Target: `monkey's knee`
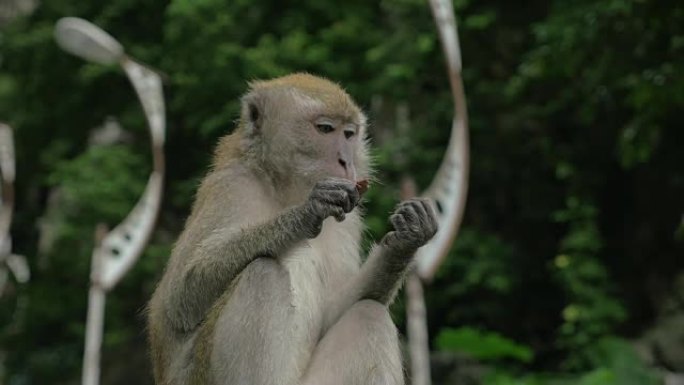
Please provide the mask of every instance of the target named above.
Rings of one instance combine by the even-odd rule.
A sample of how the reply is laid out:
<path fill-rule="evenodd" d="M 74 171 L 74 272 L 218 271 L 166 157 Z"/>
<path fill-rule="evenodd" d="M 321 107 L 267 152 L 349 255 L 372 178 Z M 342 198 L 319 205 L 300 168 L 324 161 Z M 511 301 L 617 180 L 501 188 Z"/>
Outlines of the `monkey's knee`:
<path fill-rule="evenodd" d="M 403 384 L 403 369 L 397 331 L 392 321 L 386 306 L 372 300 L 364 300 L 356 303 L 349 308 L 340 319 L 326 334 L 318 346 L 303 384 L 348 385 L 365 385 L 369 384 L 394 385 Z"/>
<path fill-rule="evenodd" d="M 359 337 L 365 349 L 369 349 L 372 358 L 376 360 L 379 365 L 384 368 L 383 373 L 387 370 L 401 374 L 402 368 L 399 339 L 397 328 L 392 320 L 387 306 L 372 300 L 363 300 L 352 306 L 351 310 L 357 318 L 357 324 L 360 329 Z"/>
<path fill-rule="evenodd" d="M 386 306 L 375 300 L 366 299 L 357 302 L 351 306 L 348 312 L 356 313 L 364 317 L 369 317 L 378 320 L 382 320 L 391 322 L 387 306 Z"/>
<path fill-rule="evenodd" d="M 393 341 L 398 341 L 396 326 L 394 324 L 389 313 L 388 307 L 374 300 L 361 300 L 353 305 L 346 313 L 344 317 L 349 317 L 354 319 L 353 323 L 357 325 L 361 328 L 361 333 L 368 334 L 373 338 L 383 338 Z"/>

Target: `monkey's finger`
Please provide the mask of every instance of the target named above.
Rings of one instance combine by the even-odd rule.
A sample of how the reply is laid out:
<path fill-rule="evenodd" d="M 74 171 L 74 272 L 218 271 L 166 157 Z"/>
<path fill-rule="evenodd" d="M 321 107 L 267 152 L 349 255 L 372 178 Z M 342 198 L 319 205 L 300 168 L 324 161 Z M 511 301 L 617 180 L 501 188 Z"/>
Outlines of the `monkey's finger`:
<path fill-rule="evenodd" d="M 390 216 L 390 222 L 395 230 L 400 232 L 404 232 L 408 231 L 408 225 L 406 222 L 406 220 L 403 215 L 399 214 L 394 214 Z"/>
<path fill-rule="evenodd" d="M 342 208 L 338 207 L 333 207 L 332 210 L 332 215 L 336 220 L 337 222 L 341 222 L 345 220 L 346 216 L 345 213 Z"/>
<path fill-rule="evenodd" d="M 355 186 L 349 185 L 344 186 L 345 199 L 345 203 L 344 208 L 347 213 L 352 211 L 357 205 L 360 199 L 360 194 Z"/>
<path fill-rule="evenodd" d="M 350 195 L 345 192 L 344 194 L 344 198 L 342 207 L 343 207 L 345 213 L 349 213 L 350 212 L 355 208 L 355 204 L 350 196 Z"/>
<path fill-rule="evenodd" d="M 390 231 L 381 239 L 381 243 L 386 246 L 391 244 L 395 242 L 397 238 L 396 232 L 394 231 Z"/>
<path fill-rule="evenodd" d="M 357 205 L 360 200 L 360 194 L 356 188 L 351 189 L 353 190 L 347 192 L 347 204 L 345 208 L 346 213 L 347 212 L 351 212 Z"/>
<path fill-rule="evenodd" d="M 421 200 L 417 199 L 412 202 L 412 206 L 418 216 L 420 223 L 420 227 L 426 229 L 430 229 L 429 217 L 427 212 Z"/>
<path fill-rule="evenodd" d="M 408 210 L 407 209 L 414 206 L 417 200 L 417 198 L 412 198 L 401 202 L 397 205 L 396 212 Z"/>
<path fill-rule="evenodd" d="M 415 233 L 420 231 L 421 225 L 421 221 L 419 216 L 416 211 L 416 209 L 413 202 L 408 202 L 401 207 L 398 213 L 404 217 L 407 224 L 408 230 Z"/>
<path fill-rule="evenodd" d="M 350 212 L 356 206 L 360 199 L 360 194 L 356 187 L 356 184 L 348 180 L 344 179 L 336 179 L 336 183 L 333 188 L 338 191 L 343 191 L 346 195 L 345 197 L 347 202 L 344 207 L 346 212 Z"/>
<path fill-rule="evenodd" d="M 438 225 L 436 212 L 435 212 L 432 201 L 428 199 L 423 199 L 422 203 L 427 213 L 428 217 L 428 222 L 432 231 L 433 236 L 438 230 L 439 225 Z"/>
<path fill-rule="evenodd" d="M 328 190 L 330 191 L 321 192 L 318 198 L 322 201 L 333 205 L 338 206 L 344 210 L 344 212 L 350 212 L 353 208 L 345 191 L 335 190 Z"/>
<path fill-rule="evenodd" d="M 420 219 L 418 234 L 420 234 L 420 239 L 424 242 L 429 241 L 433 236 L 435 232 L 435 226 L 432 222 L 431 218 L 428 213 L 424 204 L 423 200 L 415 200 L 413 203 L 413 207 L 416 211 Z"/>

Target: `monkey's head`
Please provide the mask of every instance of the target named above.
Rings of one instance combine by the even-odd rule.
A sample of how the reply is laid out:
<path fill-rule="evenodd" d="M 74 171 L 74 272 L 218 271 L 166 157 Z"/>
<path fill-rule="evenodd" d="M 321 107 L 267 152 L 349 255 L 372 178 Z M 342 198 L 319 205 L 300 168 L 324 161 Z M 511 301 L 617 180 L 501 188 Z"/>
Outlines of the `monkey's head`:
<path fill-rule="evenodd" d="M 370 177 L 366 137 L 366 117 L 346 92 L 335 83 L 309 74 L 294 74 L 267 81 L 257 81 L 250 83 L 250 89 L 242 99 L 242 109 L 238 128 L 232 139 L 219 146 L 217 157 L 240 158 L 260 172 L 264 172 L 280 186 L 297 185 L 308 189 L 318 180 L 331 176 L 349 179 L 354 182 Z M 236 134 L 240 139 L 238 144 L 234 143 Z"/>

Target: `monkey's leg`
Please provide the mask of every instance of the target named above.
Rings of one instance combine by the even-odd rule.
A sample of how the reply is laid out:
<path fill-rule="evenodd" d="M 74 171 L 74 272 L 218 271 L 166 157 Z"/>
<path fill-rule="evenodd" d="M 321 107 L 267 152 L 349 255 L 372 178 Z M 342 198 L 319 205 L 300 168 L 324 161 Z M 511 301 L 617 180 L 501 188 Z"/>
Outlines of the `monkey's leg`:
<path fill-rule="evenodd" d="M 211 330 L 213 321 L 213 334 L 207 337 L 209 353 L 209 367 L 197 367 L 201 373 L 209 373 L 207 384 L 238 385 L 296 385 L 309 357 L 302 358 L 300 352 L 305 351 L 302 346 L 306 340 L 302 338 L 303 326 L 297 325 L 291 295 L 289 274 L 279 262 L 270 258 L 258 258 L 249 264 L 240 275 L 233 288 L 220 299 L 220 307 L 215 307 L 205 327 Z"/>
<path fill-rule="evenodd" d="M 390 219 L 395 229 L 384 236 L 380 244 L 375 246 L 357 276 L 333 297 L 326 309 L 324 316 L 323 329 L 326 330 L 338 320 L 353 304 L 362 299 L 368 299 L 377 301 L 388 306 L 392 301 L 403 280 L 405 273 L 417 249 L 428 241 L 437 231 L 436 215 L 426 199 L 411 199 L 400 204 Z"/>
<path fill-rule="evenodd" d="M 336 324 L 331 327 L 316 348 L 303 381 L 303 385 L 399 385 L 404 383 L 400 349 L 396 328 L 391 319 L 387 307 L 374 300 L 363 300 L 356 303 L 346 311 Z"/>

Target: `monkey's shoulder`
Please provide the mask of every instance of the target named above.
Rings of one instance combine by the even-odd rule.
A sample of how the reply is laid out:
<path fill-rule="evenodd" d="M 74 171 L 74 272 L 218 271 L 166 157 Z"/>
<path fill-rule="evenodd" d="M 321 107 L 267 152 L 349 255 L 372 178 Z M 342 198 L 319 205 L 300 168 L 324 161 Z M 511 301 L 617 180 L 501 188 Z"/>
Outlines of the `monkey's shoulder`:
<path fill-rule="evenodd" d="M 262 183 L 248 170 L 243 167 L 237 165 L 213 170 L 204 178 L 198 190 L 193 210 L 193 216 L 209 217 L 218 216 L 225 218 L 223 222 L 227 219 L 239 226 L 241 220 L 254 222 L 272 217 L 279 209 L 268 192 L 264 188 Z"/>
<path fill-rule="evenodd" d="M 197 200 L 203 199 L 218 194 L 231 194 L 235 195 L 240 192 L 261 189 L 251 172 L 239 163 L 235 163 L 228 166 L 215 168 L 208 172 L 200 184 L 197 195 Z"/>

